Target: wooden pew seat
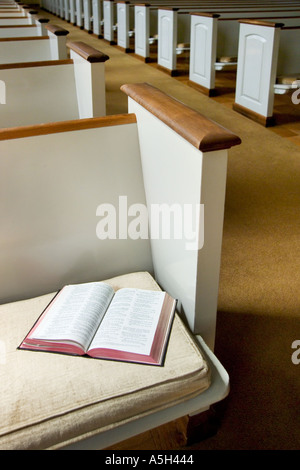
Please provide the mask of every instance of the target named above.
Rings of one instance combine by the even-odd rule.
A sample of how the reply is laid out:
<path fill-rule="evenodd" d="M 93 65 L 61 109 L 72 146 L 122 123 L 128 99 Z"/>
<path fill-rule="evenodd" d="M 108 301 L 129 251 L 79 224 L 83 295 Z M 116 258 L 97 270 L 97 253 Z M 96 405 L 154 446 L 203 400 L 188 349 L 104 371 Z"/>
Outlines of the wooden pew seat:
<path fill-rule="evenodd" d="M 276 83 L 279 84 L 288 85 L 292 85 L 295 81 L 300 80 L 300 73 L 296 73 L 298 74 L 295 74 L 279 76 L 276 79 Z"/>
<path fill-rule="evenodd" d="M 0 392 L 2 397 L 1 408 L 0 449 L 53 449 L 72 444 L 84 437 L 90 437 L 97 433 L 114 429 L 122 423 L 133 421 L 139 417 L 184 401 L 206 390 L 210 383 L 210 373 L 206 362 L 197 344 L 192 338 L 177 314 L 173 325 L 164 367 L 155 367 L 111 361 L 93 360 L 77 357 L 17 350 L 15 346 L 20 343 L 42 311 L 53 297 L 54 292 L 35 298 L 0 306 L 0 324 L 1 338 L 6 340 L 6 361 L 1 366 Z M 122 287 L 133 287 L 155 290 L 159 288 L 150 274 L 141 271 L 107 280 L 116 290 Z"/>

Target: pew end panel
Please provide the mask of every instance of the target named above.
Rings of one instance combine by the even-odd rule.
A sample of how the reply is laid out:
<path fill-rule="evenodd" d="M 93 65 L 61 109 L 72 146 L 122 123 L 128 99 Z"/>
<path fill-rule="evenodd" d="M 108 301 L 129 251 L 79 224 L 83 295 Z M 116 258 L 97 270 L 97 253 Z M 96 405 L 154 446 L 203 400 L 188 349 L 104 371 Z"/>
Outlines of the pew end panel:
<path fill-rule="evenodd" d="M 201 334 L 207 344 L 213 348 L 218 291 L 218 280 L 220 264 L 227 161 L 227 149 L 240 143 L 240 138 L 224 130 L 197 113 L 160 92 L 147 84 L 133 86 L 127 85 L 121 89 L 129 95 L 129 112 L 133 112 L 137 116 L 145 187 L 148 207 L 162 206 L 166 203 L 171 211 L 176 208 L 182 215 L 188 206 L 192 210 L 200 209 L 196 216 L 195 237 L 189 244 L 187 237 L 176 234 L 164 240 L 151 238 L 152 257 L 157 281 L 173 295 L 180 295 L 180 306 L 192 332 Z M 186 227 L 180 217 L 174 222 L 179 227 L 181 222 L 182 235 Z M 150 226 L 155 223 L 155 220 L 150 220 Z"/>
<path fill-rule="evenodd" d="M 55 25 L 47 24 L 46 27 L 50 41 L 50 46 L 51 56 L 52 60 L 63 60 L 68 58 L 67 53 L 66 38 L 70 31 L 65 30 L 65 29 Z"/>
<path fill-rule="evenodd" d="M 0 447 L 31 448 L 101 449 L 151 428 L 185 415 L 202 411 L 226 396 L 229 390 L 228 375 L 212 351 L 215 313 L 212 309 L 217 293 L 222 221 L 224 204 L 227 150 L 241 139 L 146 83 L 121 87 L 129 97 L 129 114 L 0 130 L 1 183 L 0 188 L 1 242 L 5 249 L 0 252 L 1 302 L 13 302 L 1 306 L 18 328 L 5 328 L 11 338 L 23 337 L 33 318 L 32 305 L 37 310 L 48 294 L 69 283 L 103 279 L 117 275 L 116 285 L 121 285 L 122 274 L 139 271 L 154 272 L 160 286 L 176 293 L 182 311 L 190 309 L 191 315 L 186 316 L 193 329 L 202 335 L 188 342 L 193 351 L 197 342 L 210 369 L 210 384 L 194 383 L 192 395 L 186 368 L 191 359 L 188 353 L 180 376 L 167 366 L 153 371 L 143 366 L 91 361 L 83 362 L 78 358 L 24 351 L 12 351 L 9 360 L 20 352 L 13 370 L 23 361 L 37 360 L 34 377 L 35 386 L 32 390 L 31 377 L 22 374 L 22 379 L 17 381 L 9 373 L 1 387 L 14 383 L 15 390 L 9 405 L 14 408 L 13 396 L 22 397 L 23 410 L 11 424 L 3 419 Z M 183 240 L 129 236 L 130 216 L 137 217 L 137 203 L 151 210 L 153 204 L 165 204 L 170 207 L 178 201 L 182 205 L 205 204 L 205 229 L 203 246 L 188 250 Z M 117 210 L 116 236 L 108 237 L 106 215 L 111 208 Z M 68 363 L 59 377 L 63 400 L 53 400 L 51 393 L 57 394 L 55 367 L 61 367 L 61 361 Z M 107 383 L 114 395 L 120 383 L 126 387 L 124 396 L 105 396 Z M 171 359 L 177 361 L 178 347 L 172 332 L 170 345 Z M 43 393 L 30 409 L 31 392 L 42 389 Z M 86 394 L 84 369 L 93 369 L 93 374 L 89 374 L 89 389 Z M 203 225 L 197 213 L 195 232 L 196 241 Z M 212 274 L 206 270 L 211 249 L 218 250 L 212 256 Z M 202 298 L 207 282 L 206 275 L 211 279 L 205 302 Z M 185 277 L 192 283 L 184 293 Z M 27 308 L 28 319 L 23 323 L 25 312 L 17 309 Z M 118 216 L 125 207 L 125 221 Z M 102 385 L 103 377 L 111 378 Z M 210 237 L 212 227 L 217 234 Z M 78 403 L 74 404 L 74 389 Z M 149 394 L 145 387 L 146 380 L 149 386 Z M 28 299 L 25 304 L 16 300 Z M 176 333 L 179 327 L 176 319 Z"/>
<path fill-rule="evenodd" d="M 118 2 L 117 3 L 117 45 L 123 50 L 127 53 L 131 51 L 130 46 L 130 37 L 129 35 L 130 25 L 132 22 L 131 14 L 134 10 L 130 7 L 129 2 L 125 1 Z"/>
<path fill-rule="evenodd" d="M 92 23 L 93 29 L 93 33 L 99 38 L 103 38 L 102 31 L 101 23 L 102 19 L 102 2 L 99 1 L 101 0 L 92 0 L 92 9 L 93 25 Z"/>
<path fill-rule="evenodd" d="M 115 9 L 116 5 L 115 5 L 113 0 L 104 0 L 103 3 L 103 38 L 107 41 L 112 45 L 116 44 L 115 35 Z"/>
<path fill-rule="evenodd" d="M 79 41 L 75 42 L 69 42 L 68 45 L 70 48 L 70 55 L 74 62 L 74 71 L 76 84 L 77 96 L 79 111 L 79 117 L 81 118 L 106 116 L 106 99 L 105 76 L 105 62 L 110 59 L 107 55 Z"/>
<path fill-rule="evenodd" d="M 149 5 L 134 5 L 135 13 L 135 54 L 141 57 L 145 60 L 149 58 L 150 52 L 149 38 L 150 30 L 150 24 Z"/>
<path fill-rule="evenodd" d="M 176 8 L 163 8 L 158 10 L 158 56 L 157 60 L 158 66 L 168 71 L 172 75 L 176 74 L 176 55 L 177 35 L 178 17 Z"/>
<path fill-rule="evenodd" d="M 240 20 L 240 28 L 236 85 L 235 104 L 234 102 L 233 109 L 249 117 L 266 126 L 273 125 L 274 86 L 276 81 L 278 55 L 280 36 L 280 31 L 283 23 L 277 23 L 265 21 Z"/>
<path fill-rule="evenodd" d="M 199 89 L 209 96 L 215 95 L 215 71 L 217 35 L 218 19 L 219 15 L 216 14 L 195 13 L 191 15 L 191 48 L 189 70 L 189 85 Z"/>

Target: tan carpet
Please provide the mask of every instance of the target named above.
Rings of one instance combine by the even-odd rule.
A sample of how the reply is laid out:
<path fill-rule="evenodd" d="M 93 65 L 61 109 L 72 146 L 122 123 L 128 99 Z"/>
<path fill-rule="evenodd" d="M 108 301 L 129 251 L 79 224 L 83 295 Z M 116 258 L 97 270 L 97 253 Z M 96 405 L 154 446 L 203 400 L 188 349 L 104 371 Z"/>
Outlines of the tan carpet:
<path fill-rule="evenodd" d="M 224 414 L 221 428 L 216 436 L 194 446 L 195 449 L 298 449 L 300 445 L 300 365 L 294 365 L 291 360 L 291 343 L 300 336 L 300 148 L 174 79 L 97 38 L 52 16 L 51 22 L 62 25 L 70 31 L 69 40 L 78 39 L 87 42 L 110 56 L 106 66 L 107 114 L 127 112 L 127 98 L 120 90 L 121 84 L 146 81 L 175 97 L 229 129 L 241 137 L 242 145 L 232 148 L 229 153 L 228 172 L 220 285 L 216 352 L 231 376 L 231 394 L 221 407 Z"/>

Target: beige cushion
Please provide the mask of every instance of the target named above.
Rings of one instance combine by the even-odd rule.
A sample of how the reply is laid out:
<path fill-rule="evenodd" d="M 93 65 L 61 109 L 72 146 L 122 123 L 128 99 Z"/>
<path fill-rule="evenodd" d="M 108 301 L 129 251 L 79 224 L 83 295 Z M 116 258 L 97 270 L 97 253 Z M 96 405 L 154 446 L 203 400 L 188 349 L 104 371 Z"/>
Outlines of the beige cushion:
<path fill-rule="evenodd" d="M 235 56 L 222 56 L 217 58 L 217 62 L 226 63 L 237 62 L 237 57 Z"/>
<path fill-rule="evenodd" d="M 294 74 L 286 76 L 281 76 L 277 77 L 276 82 L 278 84 L 288 85 L 292 85 L 296 80 L 300 80 L 300 73 L 298 74 Z"/>
<path fill-rule="evenodd" d="M 36 298 L 0 306 L 0 445 L 0 449 L 54 449 L 77 441 L 81 436 L 88 437 L 136 418 L 181 402 L 198 394 L 208 388 L 210 383 L 210 373 L 196 344 L 177 315 L 174 320 L 164 366 L 159 367 L 93 359 L 41 352 L 18 350 L 18 346 L 53 295 L 53 293 Z M 159 288 L 149 273 L 133 273 L 108 280 L 115 289 L 125 286 L 152 289 Z"/>
<path fill-rule="evenodd" d="M 179 43 L 177 46 L 177 48 L 181 48 L 179 49 L 186 48 L 190 48 L 190 43 Z"/>

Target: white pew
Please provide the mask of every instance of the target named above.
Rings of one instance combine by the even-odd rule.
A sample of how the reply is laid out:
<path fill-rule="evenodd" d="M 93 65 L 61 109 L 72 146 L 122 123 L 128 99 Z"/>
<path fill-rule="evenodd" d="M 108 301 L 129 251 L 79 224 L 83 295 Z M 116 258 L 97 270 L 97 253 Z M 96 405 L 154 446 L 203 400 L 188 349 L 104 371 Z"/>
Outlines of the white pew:
<path fill-rule="evenodd" d="M 197 10 L 179 10 L 175 9 L 163 9 L 159 10 L 158 28 L 158 64 L 171 73 L 171 75 L 176 75 L 177 54 L 181 51 L 188 50 L 191 39 L 191 34 L 195 34 L 191 29 L 191 22 L 190 13 L 197 13 Z M 233 24 L 227 23 L 228 19 L 234 17 L 249 18 L 283 16 L 287 14 L 292 16 L 299 15 L 300 9 L 296 7 L 284 7 L 268 8 L 263 5 L 260 7 L 231 8 L 233 7 L 210 8 L 210 11 L 204 8 L 203 13 L 209 12 L 222 15 L 222 27 L 227 30 L 222 36 L 218 35 L 219 38 L 217 46 L 219 48 L 221 56 L 232 55 L 227 52 L 225 48 L 227 42 L 229 49 L 234 49 L 230 40 L 231 35 L 234 35 L 234 30 L 238 33 L 238 24 Z M 217 70 L 221 70 L 226 67 L 226 63 L 221 62 L 216 65 Z M 232 40 L 236 45 L 236 57 L 237 53 L 237 35 Z M 233 60 L 231 65 L 236 65 L 236 61 Z M 178 44 L 183 44 L 183 47 L 178 47 Z M 225 36 L 229 34 L 228 40 Z M 201 12 L 198 7 L 198 12 Z"/>
<path fill-rule="evenodd" d="M 1 249 L 0 324 L 1 357 L 0 380 L 1 404 L 0 449 L 101 449 L 139 433 L 182 416 L 204 410 L 227 395 L 229 382 L 227 373 L 213 353 L 228 149 L 240 143 L 239 138 L 147 84 L 123 86 L 129 97 L 129 114 L 102 118 L 24 127 L 0 131 L 1 185 L 1 228 Z M 50 354 L 16 350 L 52 293 L 66 283 L 85 282 L 119 276 L 111 281 L 113 287 L 128 286 L 158 289 L 145 270 L 152 273 L 160 286 L 178 298 L 178 313 L 186 319 L 189 326 L 184 327 L 177 314 L 172 329 L 165 364 L 160 368 Z M 121 195 L 126 198 L 129 210 L 135 203 L 147 208 L 150 216 L 153 204 L 204 206 L 204 247 L 188 250 L 184 240 L 126 236 L 99 239 L 96 235 L 100 204 L 109 204 L 117 209 Z M 208 365 L 210 372 L 210 385 L 200 355 Z M 137 216 L 133 210 L 127 217 Z M 203 220 L 196 231 L 201 232 Z M 182 112 L 187 118 L 182 124 Z M 86 376 L 90 385 L 86 391 Z"/>
<path fill-rule="evenodd" d="M 105 63 L 109 58 L 103 53 L 80 42 L 71 42 L 67 44 L 70 49 L 70 59 L 64 60 L 54 60 L 43 62 L 30 62 L 10 65 L 0 65 L 0 80 L 5 86 L 0 102 L 6 106 L 0 106 L 0 128 L 4 128 L 75 119 L 106 116 L 105 81 Z"/>
<path fill-rule="evenodd" d="M 115 35 L 115 31 L 117 30 L 116 17 L 116 5 L 113 0 L 104 0 L 103 3 L 103 38 L 111 44 L 111 45 L 116 44 Z"/>
<path fill-rule="evenodd" d="M 117 33 L 117 45 L 122 48 L 126 52 L 130 52 L 134 50 L 130 46 L 130 40 L 134 35 L 134 5 L 130 5 L 128 1 L 117 1 L 117 26 L 118 24 Z"/>
<path fill-rule="evenodd" d="M 43 36 L 48 34 L 45 26 L 49 21 L 49 19 L 40 17 L 35 17 L 35 24 L 20 25 L 0 26 L 0 38 L 16 37 L 37 36 Z"/>
<path fill-rule="evenodd" d="M 189 84 L 194 87 L 211 96 L 216 93 L 215 83 L 216 71 L 236 68 L 237 62 L 239 35 L 239 19 L 244 17 L 248 18 L 251 17 L 258 20 L 265 19 L 269 21 L 284 21 L 290 25 L 295 25 L 299 23 L 300 17 L 300 11 L 295 10 L 283 14 L 263 11 L 257 12 L 244 12 L 232 14 L 227 18 L 225 13 L 224 15 L 201 13 L 191 13 L 191 34 L 190 45 L 191 43 L 189 70 Z"/>
<path fill-rule="evenodd" d="M 103 37 L 102 31 L 103 23 L 103 2 L 99 0 L 92 0 L 92 18 L 93 16 L 92 28 L 93 34 L 97 35 L 99 39 Z"/>
<path fill-rule="evenodd" d="M 300 52 L 297 46 L 300 38 L 300 21 L 298 27 L 294 26 L 283 27 L 283 23 L 253 21 L 240 20 L 239 56 L 244 58 L 238 62 L 235 101 L 233 108 L 237 111 L 249 117 L 266 126 L 274 124 L 273 111 L 275 90 L 279 93 L 291 90 L 293 80 L 287 85 L 281 80 L 285 75 L 294 76 L 295 82 L 299 76 Z M 275 82 L 279 77 L 279 83 Z"/>
<path fill-rule="evenodd" d="M 43 36 L 12 38 L 1 38 L 0 41 L 1 45 L 0 64 L 4 64 L 30 62 L 53 60 L 67 59 L 66 37 L 69 32 L 62 28 L 51 24 L 47 24 L 46 28 L 48 32 L 48 36 Z"/>
<path fill-rule="evenodd" d="M 7 16 L 16 17 L 24 17 L 26 16 L 26 12 L 23 10 L 16 10 L 15 12 L 15 9 L 1 9 L 0 12 L 0 17 Z"/>
<path fill-rule="evenodd" d="M 75 0 L 75 8 L 76 6 L 75 15 L 75 24 L 82 29 L 83 29 L 84 16 L 83 13 L 83 0 Z"/>
<path fill-rule="evenodd" d="M 20 17 L 12 16 L 8 15 L 1 17 L 0 18 L 0 25 L 6 26 L 9 25 L 18 25 L 35 24 L 35 22 L 34 18 L 37 14 L 38 12 L 34 10 L 30 10 L 27 15 L 28 16 Z"/>
<path fill-rule="evenodd" d="M 83 29 L 84 29 L 90 33 L 92 33 L 92 24 L 94 19 L 93 18 L 93 7 L 92 0 L 83 0 Z"/>

